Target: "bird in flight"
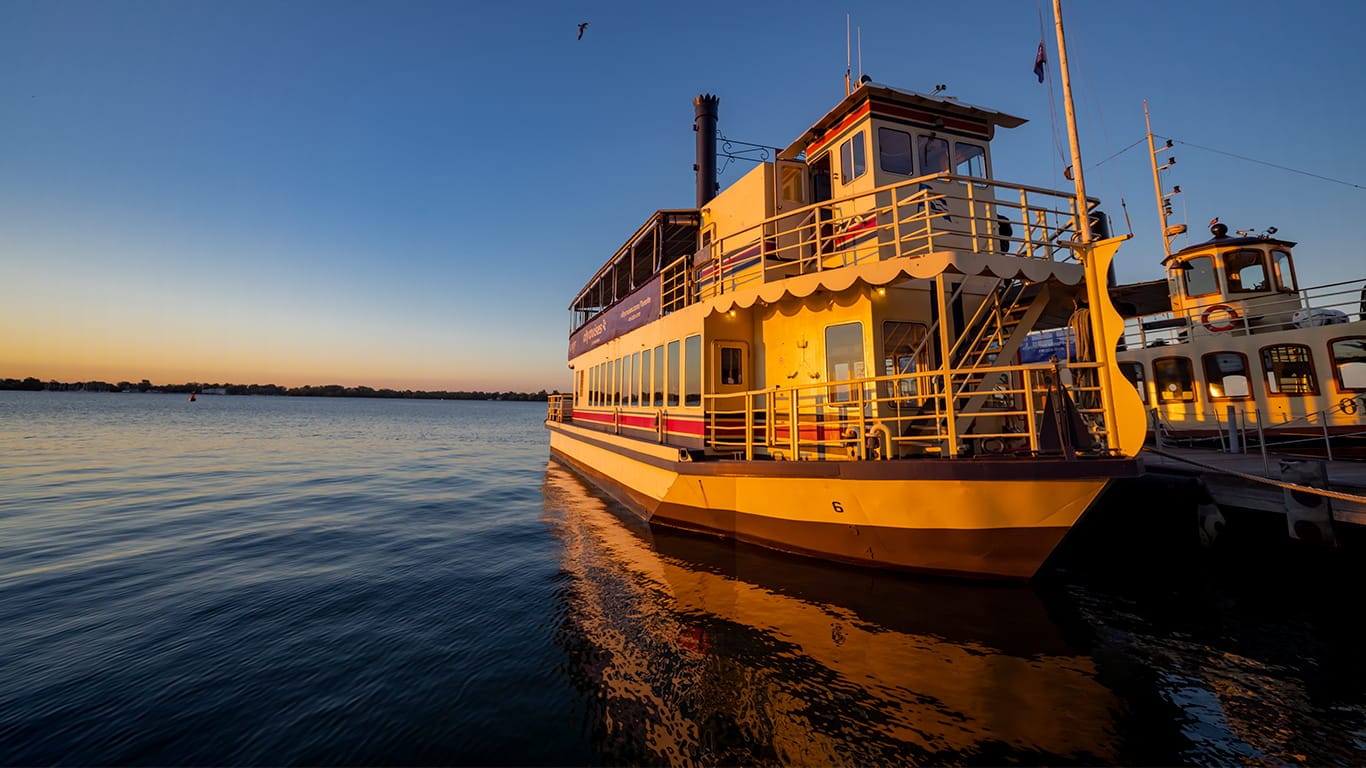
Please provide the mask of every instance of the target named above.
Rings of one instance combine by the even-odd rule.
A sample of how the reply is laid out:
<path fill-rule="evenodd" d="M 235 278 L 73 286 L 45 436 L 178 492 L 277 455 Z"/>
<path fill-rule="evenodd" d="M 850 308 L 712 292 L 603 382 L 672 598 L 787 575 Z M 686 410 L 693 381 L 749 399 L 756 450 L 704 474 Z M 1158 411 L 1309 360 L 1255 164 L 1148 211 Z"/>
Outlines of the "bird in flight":
<path fill-rule="evenodd" d="M 578 39 L 581 40 L 584 34 L 586 27 L 589 26 L 589 22 L 585 22 L 578 24 Z"/>

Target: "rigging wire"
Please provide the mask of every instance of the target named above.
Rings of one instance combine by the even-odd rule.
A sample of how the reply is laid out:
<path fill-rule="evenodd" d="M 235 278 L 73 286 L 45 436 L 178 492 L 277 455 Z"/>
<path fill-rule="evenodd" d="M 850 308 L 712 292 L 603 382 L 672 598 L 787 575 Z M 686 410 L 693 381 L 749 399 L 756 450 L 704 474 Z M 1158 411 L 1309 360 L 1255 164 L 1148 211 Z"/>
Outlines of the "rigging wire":
<path fill-rule="evenodd" d="M 1248 157 L 1225 151 L 1199 145 L 1165 136 L 1160 138 L 1169 139 L 1176 143 L 1254 163 L 1311 177 L 1359 189 L 1366 189 L 1366 186 L 1276 164 Z"/>
<path fill-rule="evenodd" d="M 1366 185 L 1358 184 L 1302 170 L 1268 162 L 1226 151 L 1200 145 L 1166 136 L 1154 134 L 1154 138 L 1170 139 L 1175 143 L 1210 152 L 1234 158 L 1331 182 L 1358 189 L 1366 189 Z M 1142 137 L 1129 145 L 1092 165 L 1092 167 L 1099 166 L 1124 154 L 1144 141 L 1146 137 Z"/>

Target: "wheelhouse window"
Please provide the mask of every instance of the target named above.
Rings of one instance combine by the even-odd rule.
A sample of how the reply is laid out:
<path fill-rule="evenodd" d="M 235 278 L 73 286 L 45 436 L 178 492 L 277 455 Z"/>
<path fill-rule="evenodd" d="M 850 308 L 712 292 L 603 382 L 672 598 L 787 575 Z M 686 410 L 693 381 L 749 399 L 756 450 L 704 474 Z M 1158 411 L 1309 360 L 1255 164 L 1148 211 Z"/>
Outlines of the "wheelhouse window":
<path fill-rule="evenodd" d="M 1245 399 L 1251 396 L 1247 358 L 1243 354 L 1234 352 L 1218 352 L 1204 355 L 1202 359 L 1210 399 Z"/>
<path fill-rule="evenodd" d="M 1183 274 L 1183 287 L 1186 297 L 1197 297 L 1217 293 L 1218 289 L 1212 258 L 1207 255 L 1190 259 L 1184 262 L 1185 268 L 1181 270 Z"/>
<path fill-rule="evenodd" d="M 864 135 L 862 131 L 858 131 L 847 140 L 841 144 L 840 150 L 841 156 L 841 183 L 847 184 L 860 177 L 866 172 L 866 164 L 864 140 Z"/>
<path fill-rule="evenodd" d="M 1121 371 L 1125 377 L 1134 387 L 1137 391 L 1141 400 L 1145 405 L 1148 401 L 1148 394 L 1146 384 L 1146 378 L 1142 363 L 1129 361 L 1131 362 L 1120 362 L 1119 365 Z"/>
<path fill-rule="evenodd" d="M 863 335 L 861 323 L 855 322 L 826 327 L 826 346 L 827 380 L 833 382 L 864 378 L 866 375 L 863 352 Z M 841 385 L 831 388 L 830 399 L 835 402 L 847 402 L 853 398 L 853 387 L 849 385 Z"/>
<path fill-rule="evenodd" d="M 702 375 L 701 366 L 701 335 L 695 335 L 685 338 L 684 345 L 685 406 L 700 406 L 702 401 L 701 390 Z"/>
<path fill-rule="evenodd" d="M 1345 391 L 1366 391 L 1366 335 L 1332 340 L 1329 346 L 1330 358 L 1339 389 Z"/>
<path fill-rule="evenodd" d="M 913 175 L 913 168 L 911 144 L 911 137 L 909 133 L 881 126 L 878 131 L 879 166 L 883 171 L 903 175 Z"/>
<path fill-rule="evenodd" d="M 948 141 L 944 139 L 922 135 L 917 137 L 917 153 L 920 162 L 921 174 L 945 173 L 950 170 Z"/>
<path fill-rule="evenodd" d="M 1308 347 L 1304 345 L 1285 344 L 1262 348 L 1261 353 L 1262 362 L 1266 377 L 1267 390 L 1270 394 L 1291 395 L 1318 394 L 1318 386 L 1313 367 L 1312 356 Z"/>
<path fill-rule="evenodd" d="M 1156 385 L 1158 399 L 1162 402 L 1192 402 L 1196 400 L 1194 384 L 1193 366 L 1190 358 L 1180 357 L 1157 358 L 1153 361 L 1154 381 Z"/>
<path fill-rule="evenodd" d="M 1283 292 L 1295 292 L 1297 288 L 1290 255 L 1287 251 L 1280 249 L 1274 249 L 1271 254 L 1273 270 L 1276 280 L 1277 289 Z"/>
<path fill-rule="evenodd" d="M 1268 291 L 1269 286 L 1266 266 L 1262 251 L 1254 249 L 1243 249 L 1226 253 L 1222 257 L 1224 265 L 1226 282 L 1229 293 L 1252 293 Z"/>
<path fill-rule="evenodd" d="M 956 175 L 969 176 L 980 178 L 987 178 L 985 160 L 986 151 L 983 146 L 966 142 L 956 141 L 954 145 L 954 171 Z"/>

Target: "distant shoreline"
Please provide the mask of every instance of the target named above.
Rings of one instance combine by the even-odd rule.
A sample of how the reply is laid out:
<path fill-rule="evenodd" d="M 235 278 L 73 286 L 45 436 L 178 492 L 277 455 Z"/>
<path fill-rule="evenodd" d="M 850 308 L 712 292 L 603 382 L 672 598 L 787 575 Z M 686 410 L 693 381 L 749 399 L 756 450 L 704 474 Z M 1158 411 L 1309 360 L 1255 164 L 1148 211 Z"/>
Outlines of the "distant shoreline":
<path fill-rule="evenodd" d="M 364 386 L 350 387 L 339 385 L 307 385 L 300 387 L 284 387 L 272 384 L 220 384 L 216 383 L 154 384 L 145 379 L 135 383 L 126 381 L 115 383 L 100 381 L 74 382 L 42 381 L 32 376 L 22 380 L 10 378 L 0 379 L 0 390 L 102 392 L 137 394 L 142 393 L 165 393 L 213 395 L 248 395 L 416 399 L 525 401 L 546 401 L 549 394 L 559 394 L 558 390 L 548 393 L 544 390 L 533 393 L 505 391 L 438 391 L 379 389 Z"/>

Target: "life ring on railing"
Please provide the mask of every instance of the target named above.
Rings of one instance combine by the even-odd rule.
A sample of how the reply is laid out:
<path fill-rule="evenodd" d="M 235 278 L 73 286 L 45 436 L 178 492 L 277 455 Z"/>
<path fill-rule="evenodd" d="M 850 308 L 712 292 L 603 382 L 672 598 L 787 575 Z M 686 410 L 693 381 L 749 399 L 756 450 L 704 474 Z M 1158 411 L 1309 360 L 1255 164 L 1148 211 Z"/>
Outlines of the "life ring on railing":
<path fill-rule="evenodd" d="M 1354 415 L 1358 410 L 1357 398 L 1353 397 L 1348 397 L 1342 399 L 1339 403 L 1339 408 L 1341 412 L 1347 415 Z"/>
<path fill-rule="evenodd" d="M 1217 304 L 1207 307 L 1200 317 L 1201 324 L 1209 331 L 1217 333 L 1231 330 L 1236 327 L 1239 314 L 1234 308 L 1223 304 Z M 1221 323 L 1211 321 L 1211 315 L 1223 311 L 1227 316 L 1226 320 Z"/>

